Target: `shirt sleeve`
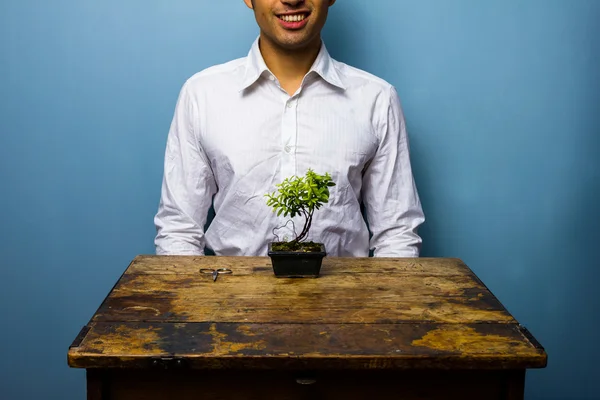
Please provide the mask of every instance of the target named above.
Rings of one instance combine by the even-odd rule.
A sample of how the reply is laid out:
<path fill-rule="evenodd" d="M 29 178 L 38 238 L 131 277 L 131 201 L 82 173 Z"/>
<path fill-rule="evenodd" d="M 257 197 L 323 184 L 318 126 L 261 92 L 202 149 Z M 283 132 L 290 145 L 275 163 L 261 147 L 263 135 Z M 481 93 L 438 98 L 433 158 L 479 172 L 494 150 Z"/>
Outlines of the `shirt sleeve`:
<path fill-rule="evenodd" d="M 210 164 L 198 139 L 198 108 L 190 95 L 187 82 L 181 90 L 168 136 L 164 164 L 164 172 L 161 191 L 161 196 L 158 211 L 154 219 L 157 233 L 155 238 L 156 254 L 161 255 L 203 255 L 205 246 L 204 227 L 213 196 L 216 191 L 216 185 Z"/>
<path fill-rule="evenodd" d="M 385 114 L 376 126 L 379 138 L 379 147 L 374 157 L 363 174 L 363 199 L 368 223 L 372 234 L 370 245 L 375 257 L 419 257 L 422 240 L 418 234 L 418 228 L 424 221 L 424 216 L 411 168 L 409 153 L 409 146 L 404 117 L 397 92 L 394 88 L 390 86 L 389 100 L 383 108 Z"/>

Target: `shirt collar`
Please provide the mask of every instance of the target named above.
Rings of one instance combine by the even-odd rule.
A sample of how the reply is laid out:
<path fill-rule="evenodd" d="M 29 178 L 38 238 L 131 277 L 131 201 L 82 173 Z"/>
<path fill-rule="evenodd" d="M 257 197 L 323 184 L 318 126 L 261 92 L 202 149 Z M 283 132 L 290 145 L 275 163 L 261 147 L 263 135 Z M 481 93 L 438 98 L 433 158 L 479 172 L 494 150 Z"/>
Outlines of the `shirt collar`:
<path fill-rule="evenodd" d="M 250 50 L 246 60 L 244 77 L 240 86 L 240 91 L 243 91 L 255 83 L 263 73 L 267 72 L 271 74 L 263 58 L 259 48 L 259 39 L 257 38 L 254 42 Z M 322 41 L 320 50 L 316 59 L 308 74 L 317 73 L 323 79 L 332 85 L 344 90 L 346 89 L 340 75 L 334 65 L 333 60 L 329 54 L 324 43 Z"/>

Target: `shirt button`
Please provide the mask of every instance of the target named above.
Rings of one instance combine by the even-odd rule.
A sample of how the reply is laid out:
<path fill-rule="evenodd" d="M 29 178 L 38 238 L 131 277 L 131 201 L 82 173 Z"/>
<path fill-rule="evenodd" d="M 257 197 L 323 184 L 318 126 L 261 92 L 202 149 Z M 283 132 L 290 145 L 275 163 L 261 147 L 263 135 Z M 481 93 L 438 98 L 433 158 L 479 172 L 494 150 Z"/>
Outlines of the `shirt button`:
<path fill-rule="evenodd" d="M 292 108 L 293 106 L 293 102 L 288 102 L 287 105 L 288 108 Z"/>
<path fill-rule="evenodd" d="M 289 154 L 291 151 L 291 146 L 287 145 L 284 148 L 285 152 Z"/>
<path fill-rule="evenodd" d="M 275 79 L 276 78 L 272 75 L 269 75 L 269 80 L 274 81 Z"/>

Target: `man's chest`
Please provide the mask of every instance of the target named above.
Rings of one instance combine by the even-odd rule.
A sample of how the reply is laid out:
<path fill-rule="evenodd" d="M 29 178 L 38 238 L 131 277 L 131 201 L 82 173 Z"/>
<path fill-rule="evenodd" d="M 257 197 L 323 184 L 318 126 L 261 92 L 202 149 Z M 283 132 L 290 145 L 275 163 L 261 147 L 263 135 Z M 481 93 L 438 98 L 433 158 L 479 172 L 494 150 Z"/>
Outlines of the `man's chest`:
<path fill-rule="evenodd" d="M 214 169 L 226 168 L 236 175 L 245 174 L 268 160 L 277 160 L 285 175 L 296 173 L 295 169 L 317 168 L 323 172 L 347 174 L 351 170 L 361 171 L 374 155 L 379 143 L 369 108 L 359 102 L 342 96 L 321 95 L 308 93 L 293 97 L 272 95 L 274 93 L 255 93 L 251 96 L 236 98 L 229 101 L 218 100 L 206 103 L 204 112 L 205 118 L 201 123 L 202 129 L 200 135 L 201 145 Z"/>

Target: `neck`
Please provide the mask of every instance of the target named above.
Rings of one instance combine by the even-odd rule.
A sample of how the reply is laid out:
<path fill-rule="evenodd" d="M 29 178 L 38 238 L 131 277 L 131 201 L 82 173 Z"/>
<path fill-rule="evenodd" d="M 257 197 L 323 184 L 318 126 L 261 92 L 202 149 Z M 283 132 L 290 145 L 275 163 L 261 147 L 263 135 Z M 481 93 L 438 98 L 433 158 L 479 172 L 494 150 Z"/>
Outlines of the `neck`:
<path fill-rule="evenodd" d="M 298 49 L 286 49 L 276 45 L 261 35 L 259 41 L 260 50 L 264 60 L 270 71 L 276 76 L 279 81 L 281 86 L 291 95 L 296 92 L 304 77 L 309 71 L 317 57 L 321 47 L 321 39 L 313 40 L 308 46 Z"/>

